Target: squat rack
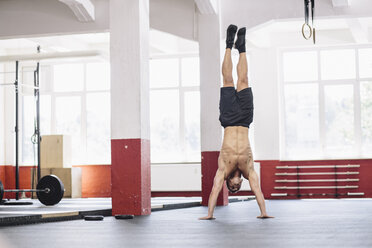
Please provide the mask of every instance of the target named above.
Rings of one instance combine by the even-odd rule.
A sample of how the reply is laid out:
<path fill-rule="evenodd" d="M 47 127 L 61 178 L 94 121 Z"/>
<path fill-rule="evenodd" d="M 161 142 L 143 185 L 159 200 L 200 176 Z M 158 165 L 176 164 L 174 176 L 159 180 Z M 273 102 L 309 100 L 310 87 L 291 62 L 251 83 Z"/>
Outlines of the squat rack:
<path fill-rule="evenodd" d="M 39 62 L 37 62 L 36 68 L 34 72 L 34 86 L 24 84 L 20 84 L 18 79 L 19 71 L 19 62 L 20 61 L 16 60 L 15 67 L 15 83 L 10 83 L 0 84 L 0 86 L 7 86 L 14 85 L 14 90 L 15 94 L 14 98 L 15 108 L 15 129 L 14 127 L 15 136 L 15 186 L 17 191 L 19 188 L 19 87 L 29 87 L 34 89 L 35 109 L 36 109 L 35 116 L 34 129 L 34 133 L 32 137 L 32 143 L 37 145 L 37 179 L 39 182 L 41 173 L 40 160 L 40 143 L 41 139 L 40 134 L 40 103 L 39 98 L 40 100 L 39 81 Z M 16 200 L 19 200 L 19 192 L 16 192 Z M 38 46 L 38 52 L 40 52 L 40 46 Z"/>
<path fill-rule="evenodd" d="M 90 57 L 100 56 L 102 54 L 96 50 L 86 51 L 62 52 L 44 54 L 40 54 L 40 45 L 37 48 L 37 55 L 9 56 L 0 56 L 0 62 L 4 62 L 15 61 L 15 83 L 8 83 L 0 84 L 0 86 L 9 86 L 14 85 L 15 95 L 15 130 L 15 165 L 16 169 L 15 173 L 16 195 L 16 200 L 19 200 L 19 131 L 19 86 L 24 87 L 29 87 L 34 89 L 35 110 L 34 129 L 34 133 L 31 139 L 33 144 L 36 144 L 37 148 L 37 181 L 40 182 L 41 172 L 41 168 L 40 159 L 41 155 L 40 144 L 41 140 L 40 131 L 40 85 L 39 87 L 40 60 L 44 60 L 62 58 Z M 28 61 L 37 61 L 36 69 L 34 71 L 34 85 L 20 84 L 18 80 L 19 68 L 19 60 Z"/>

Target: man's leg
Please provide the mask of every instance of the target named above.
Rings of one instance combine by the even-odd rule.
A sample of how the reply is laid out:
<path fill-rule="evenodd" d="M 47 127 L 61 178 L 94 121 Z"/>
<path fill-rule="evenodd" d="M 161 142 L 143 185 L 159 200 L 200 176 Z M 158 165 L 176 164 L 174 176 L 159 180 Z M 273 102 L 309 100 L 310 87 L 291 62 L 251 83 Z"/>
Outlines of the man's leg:
<path fill-rule="evenodd" d="M 241 28 L 238 32 L 237 37 L 238 37 L 235 43 L 235 48 L 238 49 L 239 53 L 239 60 L 237 66 L 237 72 L 238 76 L 237 89 L 238 92 L 246 88 L 248 88 L 248 68 L 246 55 L 245 40 L 245 36 L 246 30 L 245 28 Z"/>
<path fill-rule="evenodd" d="M 222 67 L 223 83 L 223 87 L 234 87 L 234 84 L 232 74 L 233 65 L 232 64 L 231 54 L 231 50 L 233 46 L 236 32 L 238 27 L 234 25 L 230 25 L 227 30 L 226 39 L 226 48 L 223 62 Z"/>
<path fill-rule="evenodd" d="M 248 68 L 246 54 L 244 51 L 244 53 L 240 53 L 239 57 L 239 61 L 237 65 L 238 82 L 237 83 L 237 92 L 249 87 L 248 82 Z"/>
<path fill-rule="evenodd" d="M 223 87 L 234 87 L 234 84 L 232 74 L 232 67 L 231 50 L 230 48 L 226 48 L 224 58 L 222 66 L 223 83 Z"/>

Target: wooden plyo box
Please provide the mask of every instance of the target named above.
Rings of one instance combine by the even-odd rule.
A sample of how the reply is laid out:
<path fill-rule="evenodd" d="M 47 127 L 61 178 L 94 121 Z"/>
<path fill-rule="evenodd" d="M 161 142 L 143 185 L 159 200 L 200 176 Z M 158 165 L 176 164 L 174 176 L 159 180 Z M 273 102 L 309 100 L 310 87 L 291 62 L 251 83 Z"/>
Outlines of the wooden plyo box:
<path fill-rule="evenodd" d="M 41 164 L 41 168 L 72 168 L 71 157 L 72 150 L 71 143 L 71 137 L 67 135 L 43 135 L 41 141 L 41 158 L 40 160 Z"/>
<path fill-rule="evenodd" d="M 63 168 L 41 169 L 41 178 L 44 176 L 52 174 L 56 176 L 63 182 L 65 190 L 64 197 L 65 198 L 81 198 L 82 196 L 82 169 L 73 167 L 74 168 Z M 34 186 L 36 189 L 37 181 L 37 174 L 35 171 Z M 32 180 L 32 175 L 36 169 L 32 169 L 31 172 L 31 182 Z"/>

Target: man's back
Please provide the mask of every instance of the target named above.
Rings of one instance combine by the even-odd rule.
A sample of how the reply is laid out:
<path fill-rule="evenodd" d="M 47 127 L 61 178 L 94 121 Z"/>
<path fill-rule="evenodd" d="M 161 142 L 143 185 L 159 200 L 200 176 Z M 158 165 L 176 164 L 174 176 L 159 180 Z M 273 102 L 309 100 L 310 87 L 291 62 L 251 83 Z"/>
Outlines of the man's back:
<path fill-rule="evenodd" d="M 249 141 L 248 134 L 249 130 L 247 127 L 239 126 L 229 126 L 224 129 L 224 137 L 220 155 L 224 161 L 225 169 L 225 175 L 228 175 L 232 172 L 238 169 L 243 173 L 243 175 L 248 173 L 250 164 L 252 164 L 253 160 L 252 153 Z"/>

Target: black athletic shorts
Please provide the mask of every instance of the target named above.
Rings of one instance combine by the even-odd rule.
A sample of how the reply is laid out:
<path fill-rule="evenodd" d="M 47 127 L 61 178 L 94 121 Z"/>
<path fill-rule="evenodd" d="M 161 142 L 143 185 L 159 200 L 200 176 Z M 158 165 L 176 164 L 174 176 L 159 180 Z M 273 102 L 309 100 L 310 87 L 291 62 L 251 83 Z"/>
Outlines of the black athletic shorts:
<path fill-rule="evenodd" d="M 240 126 L 249 127 L 253 120 L 253 96 L 251 88 L 247 88 L 237 92 L 234 87 L 222 87 L 220 95 L 220 115 L 219 119 L 222 125 L 225 129 L 228 126 Z"/>

